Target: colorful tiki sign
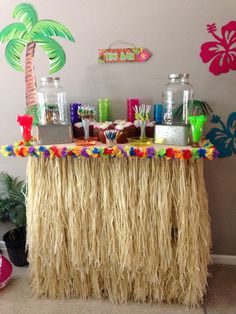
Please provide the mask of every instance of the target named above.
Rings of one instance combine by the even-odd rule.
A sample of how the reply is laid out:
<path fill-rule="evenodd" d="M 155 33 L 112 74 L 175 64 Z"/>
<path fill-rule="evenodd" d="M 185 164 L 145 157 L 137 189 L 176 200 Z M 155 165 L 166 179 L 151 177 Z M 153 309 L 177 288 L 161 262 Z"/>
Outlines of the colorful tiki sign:
<path fill-rule="evenodd" d="M 151 56 L 152 55 L 150 51 L 149 51 L 145 48 L 114 48 L 110 49 L 99 49 L 98 52 L 98 59 L 99 63 L 110 63 L 119 62 L 117 63 L 126 62 L 144 62 L 148 60 Z"/>

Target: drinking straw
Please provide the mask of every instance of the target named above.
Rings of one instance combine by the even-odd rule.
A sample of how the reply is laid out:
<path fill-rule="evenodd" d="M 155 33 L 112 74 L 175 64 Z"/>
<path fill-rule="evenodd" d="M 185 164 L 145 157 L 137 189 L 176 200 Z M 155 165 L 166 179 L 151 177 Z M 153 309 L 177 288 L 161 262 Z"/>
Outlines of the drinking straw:
<path fill-rule="evenodd" d="M 109 141 L 113 141 L 118 139 L 117 138 L 121 135 L 122 132 L 114 130 L 106 130 L 104 133 L 104 134 L 107 140 L 108 139 Z"/>
<path fill-rule="evenodd" d="M 149 121 L 150 119 L 150 115 L 151 105 L 147 105 L 143 104 L 139 106 L 134 106 L 135 118 L 135 119 L 140 120 L 142 121 L 140 122 Z"/>
<path fill-rule="evenodd" d="M 93 106 L 91 105 L 86 105 L 79 107 L 78 111 L 78 115 L 82 118 L 92 119 L 94 116 L 96 112 Z"/>

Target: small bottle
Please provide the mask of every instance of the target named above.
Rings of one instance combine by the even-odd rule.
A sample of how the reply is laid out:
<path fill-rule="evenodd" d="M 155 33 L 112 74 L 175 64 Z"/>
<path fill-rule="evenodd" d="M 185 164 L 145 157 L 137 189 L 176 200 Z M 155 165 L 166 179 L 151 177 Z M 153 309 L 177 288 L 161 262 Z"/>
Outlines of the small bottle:
<path fill-rule="evenodd" d="M 188 83 L 189 74 L 185 73 L 186 74 L 170 74 L 168 78 L 170 79 L 168 83 L 163 90 L 162 96 L 163 110 L 163 124 L 188 124 L 188 116 L 189 108 L 192 104 L 193 98 L 193 90 L 192 86 Z"/>
<path fill-rule="evenodd" d="M 41 85 L 37 92 L 38 98 L 38 116 L 40 125 L 57 124 L 69 124 L 69 112 L 66 101 L 66 93 L 60 85 L 60 77 L 46 77 L 41 79 Z"/>

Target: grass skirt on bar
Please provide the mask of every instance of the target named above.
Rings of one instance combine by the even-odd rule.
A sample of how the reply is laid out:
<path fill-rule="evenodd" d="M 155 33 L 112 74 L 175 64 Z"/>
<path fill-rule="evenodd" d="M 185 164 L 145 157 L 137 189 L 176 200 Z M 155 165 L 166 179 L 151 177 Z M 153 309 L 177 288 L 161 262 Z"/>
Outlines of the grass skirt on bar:
<path fill-rule="evenodd" d="M 124 303 L 130 300 L 145 302 L 176 302 L 190 306 L 201 305 L 206 290 L 211 240 L 207 195 L 203 175 L 203 161 L 186 161 L 159 159 L 123 158 L 108 159 L 104 158 L 88 158 L 74 159 L 69 157 L 49 159 L 29 157 L 28 167 L 27 240 L 29 247 L 29 258 L 32 290 L 34 295 L 45 297 L 93 297 L 99 299 L 107 297 L 112 301 Z"/>

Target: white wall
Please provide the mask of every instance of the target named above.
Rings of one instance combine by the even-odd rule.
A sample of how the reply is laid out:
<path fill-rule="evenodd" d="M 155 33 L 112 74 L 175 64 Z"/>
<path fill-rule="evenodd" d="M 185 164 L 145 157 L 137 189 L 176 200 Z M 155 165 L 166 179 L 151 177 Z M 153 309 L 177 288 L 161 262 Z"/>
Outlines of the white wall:
<path fill-rule="evenodd" d="M 161 101 L 161 91 L 167 80 L 167 75 L 172 72 L 188 72 L 195 91 L 195 98 L 206 100 L 214 108 L 215 112 L 225 118 L 231 112 L 236 110 L 236 71 L 216 77 L 209 73 L 207 65 L 202 63 L 199 54 L 201 43 L 212 39 L 206 30 L 206 24 L 215 22 L 219 28 L 231 20 L 236 19 L 236 9 L 235 0 L 174 0 L 170 1 L 162 0 L 99 0 L 31 0 L 37 9 L 40 19 L 53 19 L 65 24 L 72 32 L 76 40 L 76 44 L 60 40 L 67 53 L 67 64 L 59 74 L 68 96 L 68 102 L 79 101 L 95 104 L 98 97 L 109 97 L 112 101 L 112 117 L 121 118 L 126 116 L 126 109 L 125 105 L 127 97 L 140 97 L 144 102 L 152 104 Z M 210 213 L 212 218 L 214 250 L 214 254 L 236 254 L 235 240 L 236 236 L 236 212 L 235 208 L 236 200 L 235 186 L 236 180 L 236 156 L 230 158 L 206 163 L 206 179 L 210 202 Z M 5 47 L 0 45 L 0 145 L 6 143 L 12 143 L 20 137 L 19 128 L 16 122 L 16 115 L 24 112 L 24 73 L 19 73 L 9 67 L 4 56 Z M 148 63 L 140 64 L 97 64 L 97 49 L 107 47 L 114 41 L 119 39 L 147 48 L 154 54 Z M 0 168 L 16 175 L 24 176 L 26 165 L 26 160 L 14 159 L 5 159 L 0 156 Z M 21 1 L 9 0 L 0 0 L 0 29 L 13 22 L 12 15 L 13 8 Z M 38 49 L 36 54 L 35 63 L 37 77 L 46 76 L 48 69 L 47 57 Z"/>

